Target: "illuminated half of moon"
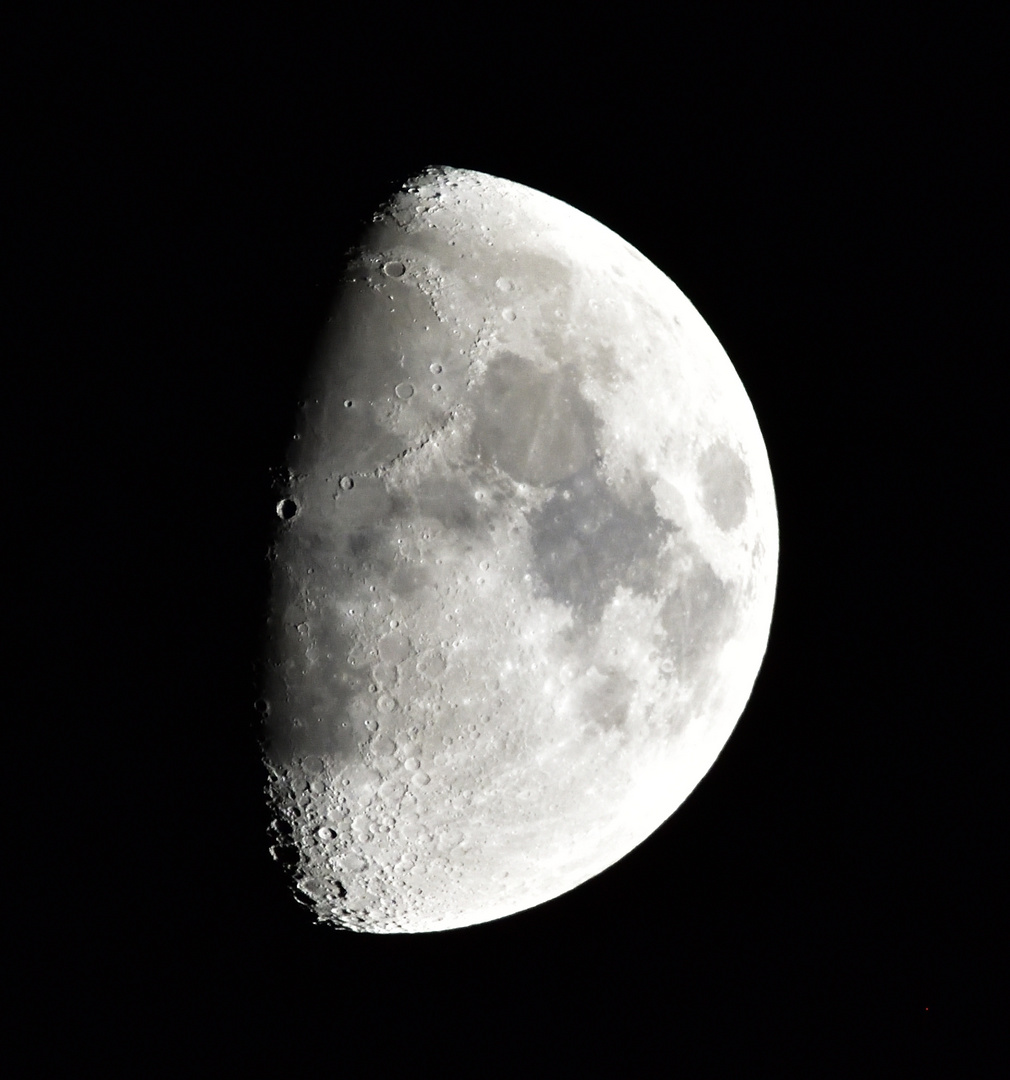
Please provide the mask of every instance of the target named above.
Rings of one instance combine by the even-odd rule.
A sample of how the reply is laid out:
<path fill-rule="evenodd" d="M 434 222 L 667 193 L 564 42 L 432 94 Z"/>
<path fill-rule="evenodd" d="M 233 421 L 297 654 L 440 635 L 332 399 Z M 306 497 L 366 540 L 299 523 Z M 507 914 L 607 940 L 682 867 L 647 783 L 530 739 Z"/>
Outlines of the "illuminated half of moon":
<path fill-rule="evenodd" d="M 481 923 L 537 905 L 577 886 L 624 856 L 672 814 L 711 767 L 747 703 L 767 645 L 776 577 L 778 538 L 772 479 L 761 432 L 742 383 L 712 331 L 673 282 L 618 235 L 574 208 L 527 187 L 472 171 L 438 167 L 412 180 L 375 216 L 349 260 L 306 387 L 278 512 L 262 708 L 276 856 L 289 867 L 299 896 L 324 923 L 374 933 L 431 931 Z"/>

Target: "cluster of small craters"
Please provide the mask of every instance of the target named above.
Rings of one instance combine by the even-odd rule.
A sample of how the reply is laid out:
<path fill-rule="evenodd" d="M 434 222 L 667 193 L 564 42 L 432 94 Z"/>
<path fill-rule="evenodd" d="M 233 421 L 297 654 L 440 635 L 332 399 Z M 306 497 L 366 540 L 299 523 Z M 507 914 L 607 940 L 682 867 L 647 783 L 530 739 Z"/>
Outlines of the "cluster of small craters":
<path fill-rule="evenodd" d="M 300 901 L 313 909 L 317 919 L 347 928 L 383 932 L 400 932 L 417 928 L 411 918 L 426 893 L 435 896 L 460 875 L 458 868 L 450 865 L 449 854 L 466 840 L 460 827 L 443 829 L 436 836 L 423 823 L 416 797 L 406 784 L 391 779 L 379 784 L 380 776 L 355 782 L 351 775 L 341 776 L 319 758 L 309 757 L 281 770 L 271 766 L 270 799 L 281 810 L 272 825 L 274 857 L 294 871 Z M 409 756 L 401 763 L 408 774 L 428 782 L 417 757 Z M 427 920 L 439 920 L 428 911 Z"/>

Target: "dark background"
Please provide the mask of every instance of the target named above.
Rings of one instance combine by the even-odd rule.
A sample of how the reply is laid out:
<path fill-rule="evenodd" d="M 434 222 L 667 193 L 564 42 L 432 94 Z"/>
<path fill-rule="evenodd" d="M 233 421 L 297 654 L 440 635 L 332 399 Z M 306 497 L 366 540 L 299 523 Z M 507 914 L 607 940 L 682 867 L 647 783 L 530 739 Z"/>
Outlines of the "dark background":
<path fill-rule="evenodd" d="M 894 13 L 778 17 L 764 9 L 689 20 L 677 13 L 633 21 L 619 10 L 562 31 L 519 14 L 400 7 L 303 19 L 254 5 L 208 17 L 145 8 L 38 19 L 24 39 L 31 74 L 18 89 L 30 120 L 17 150 L 27 168 L 24 281 L 44 294 L 34 336 L 48 392 L 25 400 L 55 463 L 43 469 L 59 509 L 49 576 L 59 591 L 60 663 L 45 660 L 41 731 L 55 733 L 56 750 L 31 744 L 53 771 L 54 835 L 28 890 L 24 1024 L 40 1059 L 101 1060 L 113 1075 L 251 1075 L 261 1070 L 486 1075 L 509 1067 L 523 1074 L 850 1075 L 854 1063 L 928 1066 L 988 1053 L 1008 999 L 995 887 L 1004 843 L 995 792 L 1003 771 L 1001 702 L 986 689 L 999 662 L 1001 427 L 985 405 L 999 396 L 1006 344 L 999 337 L 1002 142 L 996 64 L 998 27 L 952 11 L 933 24 Z M 251 700 L 272 502 L 268 469 L 282 461 L 299 382 L 357 223 L 400 183 L 430 163 L 480 169 L 548 192 L 599 219 L 642 251 L 684 289 L 723 343 L 747 387 L 765 435 L 780 503 L 781 571 L 769 650 L 749 706 L 716 766 L 672 819 L 615 867 L 566 896 L 498 923 L 441 934 L 373 939 L 314 926 L 268 858 Z"/>

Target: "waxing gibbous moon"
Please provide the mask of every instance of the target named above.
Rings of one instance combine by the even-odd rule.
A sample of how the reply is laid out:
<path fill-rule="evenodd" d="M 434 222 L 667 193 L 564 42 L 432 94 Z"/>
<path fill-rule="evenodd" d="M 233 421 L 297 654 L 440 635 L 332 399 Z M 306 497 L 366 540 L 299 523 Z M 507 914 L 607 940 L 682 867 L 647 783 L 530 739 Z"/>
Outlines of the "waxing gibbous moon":
<path fill-rule="evenodd" d="M 778 534 L 772 478 L 761 432 L 742 383 L 712 331 L 674 283 L 618 235 L 574 208 L 528 187 L 473 171 L 438 167 L 411 180 L 378 212 L 350 256 L 296 421 L 271 558 L 272 582 L 262 709 L 275 856 L 289 867 L 299 897 L 323 923 L 373 933 L 423 932 L 477 924 L 527 909 L 568 891 L 622 858 L 672 815 L 713 764 L 747 703 L 768 642 L 777 568 Z"/>

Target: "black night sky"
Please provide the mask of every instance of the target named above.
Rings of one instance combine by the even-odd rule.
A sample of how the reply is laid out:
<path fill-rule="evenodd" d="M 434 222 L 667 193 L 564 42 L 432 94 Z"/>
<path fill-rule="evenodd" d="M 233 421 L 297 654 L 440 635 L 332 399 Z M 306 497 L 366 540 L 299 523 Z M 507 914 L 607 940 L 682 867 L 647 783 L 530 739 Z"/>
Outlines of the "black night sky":
<path fill-rule="evenodd" d="M 44 930 L 33 963 L 45 976 L 28 1021 L 40 1055 L 105 1064 L 108 1076 L 396 1073 L 562 1075 L 849 1075 L 869 1061 L 979 1077 L 986 1065 L 944 1071 L 990 1044 L 1007 992 L 997 924 L 997 717 L 983 678 L 997 668 L 996 542 L 1000 456 L 982 408 L 1006 348 L 994 338 L 998 129 L 993 26 L 972 25 L 956 12 L 935 27 L 887 16 L 771 15 L 763 8 L 692 21 L 668 14 L 630 25 L 617 10 L 570 31 L 456 10 L 291 16 L 253 4 L 236 15 L 197 18 L 145 7 L 35 26 L 29 152 L 42 220 L 28 273 L 44 268 L 53 304 L 56 377 L 76 399 L 46 421 L 88 442 L 88 458 L 65 463 L 86 514 L 98 479 L 104 510 L 75 548 L 103 570 L 80 581 L 87 722 L 67 711 L 67 809 L 83 821 L 57 873 L 76 883 Z M 619 863 L 569 895 L 499 922 L 445 934 L 373 938 L 316 927 L 268 858 L 252 705 L 267 539 L 274 520 L 270 469 L 282 461 L 300 380 L 358 222 L 400 183 L 430 163 L 477 169 L 542 189 L 604 222 L 664 270 L 697 306 L 733 359 L 764 430 L 779 499 L 781 550 L 776 612 L 768 653 L 748 708 L 716 766 L 671 820 Z"/>

